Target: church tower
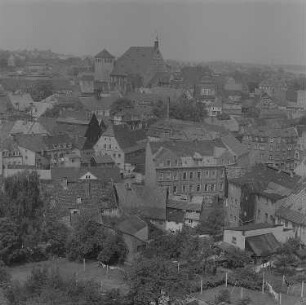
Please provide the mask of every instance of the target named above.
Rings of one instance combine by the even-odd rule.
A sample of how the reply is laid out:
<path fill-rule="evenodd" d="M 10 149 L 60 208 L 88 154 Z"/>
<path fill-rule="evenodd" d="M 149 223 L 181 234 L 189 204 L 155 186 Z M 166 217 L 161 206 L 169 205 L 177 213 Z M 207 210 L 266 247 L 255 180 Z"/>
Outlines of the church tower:
<path fill-rule="evenodd" d="M 115 59 L 115 57 L 109 53 L 106 49 L 104 49 L 99 53 L 95 56 L 94 72 L 95 70 L 94 77 L 95 81 L 98 82 L 109 83 L 110 81 L 110 75 L 114 67 Z"/>

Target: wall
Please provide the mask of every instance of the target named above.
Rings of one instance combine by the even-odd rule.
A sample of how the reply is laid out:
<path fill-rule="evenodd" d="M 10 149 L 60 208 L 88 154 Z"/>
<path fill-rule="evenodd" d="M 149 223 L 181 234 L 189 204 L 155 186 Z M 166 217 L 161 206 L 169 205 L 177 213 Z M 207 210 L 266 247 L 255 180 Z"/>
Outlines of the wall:
<path fill-rule="evenodd" d="M 243 236 L 243 232 L 242 231 L 238 231 L 224 230 L 223 237 L 223 241 L 230 244 L 235 246 L 241 249 L 241 250 L 245 250 L 245 236 Z M 235 240 L 235 241 L 233 240 L 234 238 Z"/>
<path fill-rule="evenodd" d="M 255 199 L 256 201 L 255 218 L 255 222 L 258 223 L 264 223 L 275 224 L 275 214 L 276 210 L 275 201 L 260 195 L 256 195 Z"/>
<path fill-rule="evenodd" d="M 181 231 L 183 227 L 183 223 L 177 223 L 172 221 L 170 222 L 171 221 L 166 221 L 166 231 L 176 232 L 177 231 Z"/>
<path fill-rule="evenodd" d="M 25 172 L 26 171 L 31 172 L 36 171 L 39 176 L 40 179 L 43 180 L 51 180 L 51 170 L 30 169 L 25 168 L 7 169 L 6 167 L 3 171 L 3 175 L 5 178 L 10 177 L 19 173 Z"/>
<path fill-rule="evenodd" d="M 95 153 L 97 155 L 108 155 L 112 157 L 116 164 L 120 169 L 122 172 L 124 169 L 124 162 L 125 158 L 124 153 L 120 148 L 118 143 L 114 137 L 107 137 L 101 136 L 97 143 L 96 143 L 94 147 Z"/>
<path fill-rule="evenodd" d="M 35 160 L 35 152 L 29 150 L 19 146 L 19 149 L 21 154 L 23 158 L 23 164 L 26 165 L 30 165 L 34 166 L 36 165 Z"/>
<path fill-rule="evenodd" d="M 149 141 L 146 146 L 145 165 L 145 184 L 151 186 L 155 186 L 156 184 L 156 173 L 155 164 L 153 160 L 153 156 L 151 148 Z"/>
<path fill-rule="evenodd" d="M 95 64 L 94 69 L 95 67 L 95 73 L 94 78 L 96 81 L 109 82 L 110 80 L 110 73 L 112 72 L 114 65 L 114 59 L 113 59 L 109 62 L 106 61 L 111 59 L 96 58 L 95 60 Z"/>
<path fill-rule="evenodd" d="M 227 213 L 229 218 L 228 220 L 230 226 L 237 226 L 239 225 L 239 221 L 241 194 L 241 187 L 229 182 L 228 189 L 228 196 L 226 204 Z"/>

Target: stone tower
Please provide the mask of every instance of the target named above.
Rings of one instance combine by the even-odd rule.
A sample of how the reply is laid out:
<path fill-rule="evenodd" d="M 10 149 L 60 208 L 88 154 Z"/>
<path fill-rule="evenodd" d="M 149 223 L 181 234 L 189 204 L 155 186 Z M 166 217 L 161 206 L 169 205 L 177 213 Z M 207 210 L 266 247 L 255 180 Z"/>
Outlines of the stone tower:
<path fill-rule="evenodd" d="M 115 57 L 108 52 L 108 51 L 104 49 L 99 53 L 95 56 L 95 63 L 94 68 L 95 72 L 94 77 L 95 81 L 98 82 L 109 83 L 110 81 L 110 75 L 114 67 L 115 59 Z"/>

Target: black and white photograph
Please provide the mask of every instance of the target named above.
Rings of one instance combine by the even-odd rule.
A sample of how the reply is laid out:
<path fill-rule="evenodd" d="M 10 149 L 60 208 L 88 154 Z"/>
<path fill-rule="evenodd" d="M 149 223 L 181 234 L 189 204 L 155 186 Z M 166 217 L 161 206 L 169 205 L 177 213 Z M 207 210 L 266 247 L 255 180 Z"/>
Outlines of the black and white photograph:
<path fill-rule="evenodd" d="M 0 305 L 306 305 L 306 0 L 0 0 Z"/>

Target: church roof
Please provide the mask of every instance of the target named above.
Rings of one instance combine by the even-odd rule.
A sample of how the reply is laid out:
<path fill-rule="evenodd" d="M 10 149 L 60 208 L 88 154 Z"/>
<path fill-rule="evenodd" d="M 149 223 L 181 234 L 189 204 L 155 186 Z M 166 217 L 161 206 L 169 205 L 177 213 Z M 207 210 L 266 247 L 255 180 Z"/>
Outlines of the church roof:
<path fill-rule="evenodd" d="M 96 55 L 95 58 L 115 58 L 114 56 L 109 53 L 106 49 L 104 49 Z"/>
<path fill-rule="evenodd" d="M 116 61 L 114 69 L 111 74 L 114 75 L 138 75 L 144 78 L 150 78 L 146 80 L 148 81 L 158 72 L 163 72 L 167 71 L 166 65 L 161 56 L 159 49 L 154 47 L 131 47 Z"/>

